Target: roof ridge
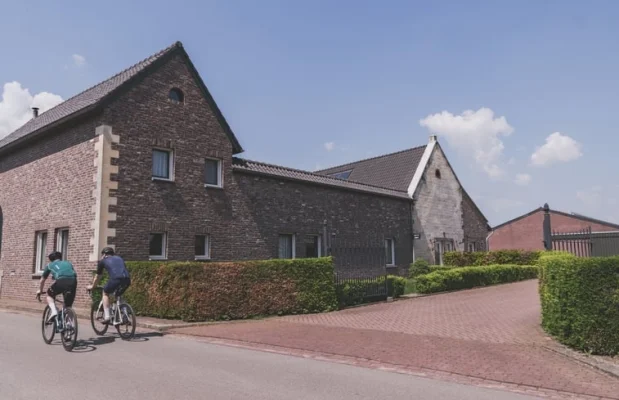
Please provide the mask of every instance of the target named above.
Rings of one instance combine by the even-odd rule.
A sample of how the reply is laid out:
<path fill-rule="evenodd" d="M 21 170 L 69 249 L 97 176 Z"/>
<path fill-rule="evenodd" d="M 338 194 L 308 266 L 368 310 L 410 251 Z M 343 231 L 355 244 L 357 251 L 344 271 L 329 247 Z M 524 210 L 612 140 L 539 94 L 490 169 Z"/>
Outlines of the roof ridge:
<path fill-rule="evenodd" d="M 315 173 L 329 170 L 342 168 L 347 166 L 377 159 L 387 157 L 406 152 L 422 148 L 427 146 L 427 144 L 422 145 L 397 151 L 377 156 L 367 158 L 358 160 L 343 164 L 337 165 L 330 167 L 314 171 Z"/>
<path fill-rule="evenodd" d="M 368 184 L 356 181 L 347 180 L 325 175 L 318 174 L 313 172 L 269 163 L 238 157 L 234 157 L 235 160 L 244 161 L 282 169 L 287 170 L 292 172 L 296 172 L 312 176 L 323 178 L 330 179 L 340 182 L 351 183 L 363 186 L 400 193 L 406 193 L 408 192 L 390 188 Z"/>
<path fill-rule="evenodd" d="M 146 62 L 151 59 L 156 59 L 175 48 L 184 46 L 180 41 L 176 41 L 175 43 L 137 62 L 124 69 L 113 75 L 81 91 L 70 97 L 53 107 L 38 115 L 38 118 L 44 114 L 81 95 L 84 93 L 89 91 L 108 82 L 131 69 L 137 66 Z M 32 119 L 28 121 L 29 123 Z"/>

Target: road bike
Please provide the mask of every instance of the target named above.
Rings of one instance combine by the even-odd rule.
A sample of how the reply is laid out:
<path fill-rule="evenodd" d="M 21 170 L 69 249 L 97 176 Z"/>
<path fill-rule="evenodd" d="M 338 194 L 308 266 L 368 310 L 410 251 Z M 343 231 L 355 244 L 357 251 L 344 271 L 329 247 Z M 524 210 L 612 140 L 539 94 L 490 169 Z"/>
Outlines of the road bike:
<path fill-rule="evenodd" d="M 134 336 L 136 327 L 136 319 L 135 314 L 131 306 L 123 300 L 122 295 L 125 288 L 121 286 L 114 292 L 115 301 L 111 303 L 110 318 L 109 325 L 103 322 L 104 318 L 103 299 L 102 297 L 98 304 L 93 303 L 91 309 L 91 321 L 92 327 L 96 334 L 100 336 L 105 335 L 110 324 L 115 326 L 122 340 L 129 340 Z M 103 290 L 103 286 L 97 286 L 96 289 Z M 90 290 L 89 295 L 92 299 L 92 293 Z"/>
<path fill-rule="evenodd" d="M 78 330 L 78 322 L 76 314 L 71 307 L 66 307 L 63 301 L 54 299 L 54 301 L 62 304 L 62 306 L 55 317 L 50 319 L 51 311 L 49 304 L 44 309 L 42 321 L 42 333 L 45 344 L 51 344 L 54 338 L 55 334 L 59 333 L 61 337 L 61 341 L 64 349 L 69 352 L 73 350 L 77 342 Z M 36 295 L 36 299 L 40 302 L 42 293 Z"/>

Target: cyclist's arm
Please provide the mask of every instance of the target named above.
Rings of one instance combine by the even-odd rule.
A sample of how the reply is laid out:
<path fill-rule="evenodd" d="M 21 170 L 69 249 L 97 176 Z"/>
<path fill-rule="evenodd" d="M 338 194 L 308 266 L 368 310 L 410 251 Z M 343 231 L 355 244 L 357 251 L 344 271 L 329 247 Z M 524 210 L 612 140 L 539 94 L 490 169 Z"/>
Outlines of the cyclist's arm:
<path fill-rule="evenodd" d="M 49 265 L 47 265 L 44 270 L 40 280 L 40 287 L 39 291 L 42 292 L 43 292 L 44 285 L 50 273 Z"/>
<path fill-rule="evenodd" d="M 95 287 L 98 283 L 101 278 L 103 272 L 104 266 L 103 261 L 99 261 L 98 263 L 95 277 L 93 279 L 92 287 Z"/>

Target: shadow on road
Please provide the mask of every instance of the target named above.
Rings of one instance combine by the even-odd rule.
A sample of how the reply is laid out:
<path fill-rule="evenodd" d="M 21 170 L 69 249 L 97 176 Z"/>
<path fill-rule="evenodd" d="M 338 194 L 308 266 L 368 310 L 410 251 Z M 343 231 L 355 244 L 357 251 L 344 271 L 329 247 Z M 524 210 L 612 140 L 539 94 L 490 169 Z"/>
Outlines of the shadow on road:
<path fill-rule="evenodd" d="M 159 332 L 146 332 L 142 333 L 136 333 L 132 339 L 128 340 L 130 342 L 145 342 L 151 340 L 148 338 L 153 337 L 163 337 L 163 334 Z"/>

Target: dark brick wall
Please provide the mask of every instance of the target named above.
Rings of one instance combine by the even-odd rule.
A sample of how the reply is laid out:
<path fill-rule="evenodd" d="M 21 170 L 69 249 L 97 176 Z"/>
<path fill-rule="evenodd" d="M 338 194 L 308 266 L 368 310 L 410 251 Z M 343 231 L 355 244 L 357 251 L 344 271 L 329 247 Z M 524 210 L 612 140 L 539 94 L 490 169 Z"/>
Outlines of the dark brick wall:
<path fill-rule="evenodd" d="M 55 229 L 69 227 L 68 256 L 77 269 L 80 289 L 84 287 L 91 278 L 89 260 L 93 198 L 94 156 L 94 146 L 95 128 L 99 122 L 95 118 L 86 122 L 76 123 L 71 127 L 41 137 L 36 143 L 0 156 L 0 205 L 3 216 L 2 240 L 0 258 L 1 290 L 0 295 L 4 297 L 32 301 L 39 284 L 38 277 L 33 277 L 35 261 L 35 231 L 46 230 L 48 235 L 46 255 L 55 249 Z M 87 297 L 84 290 L 79 289 L 78 301 L 84 301 Z"/>
<path fill-rule="evenodd" d="M 474 244 L 476 251 L 485 251 L 486 247 L 486 239 L 489 233 L 487 223 L 485 219 L 479 212 L 474 205 L 473 201 L 466 192 L 462 192 L 462 214 L 464 237 L 464 250 L 468 250 L 470 244 Z"/>
<path fill-rule="evenodd" d="M 405 270 L 410 260 L 410 217 L 409 202 L 321 187 L 270 179 L 232 171 L 232 146 L 200 92 L 182 58 L 176 56 L 107 108 L 104 119 L 120 137 L 117 202 L 116 236 L 113 240 L 118 252 L 130 260 L 148 260 L 148 238 L 153 225 L 164 226 L 168 234 L 168 259 L 189 260 L 194 258 L 194 236 L 207 231 L 212 239 L 211 256 L 216 260 L 276 258 L 279 232 L 322 233 L 325 218 L 331 232 L 336 232 L 338 240 L 350 239 L 358 235 L 357 239 L 381 245 L 376 238 L 380 235 L 396 236 L 398 263 Z M 151 151 L 154 146 L 170 148 L 175 152 L 175 182 L 151 181 Z M 204 157 L 216 157 L 223 161 L 223 189 L 204 187 Z M 185 94 L 185 104 L 175 104 L 168 101 L 168 91 L 173 87 L 179 87 Z"/>

